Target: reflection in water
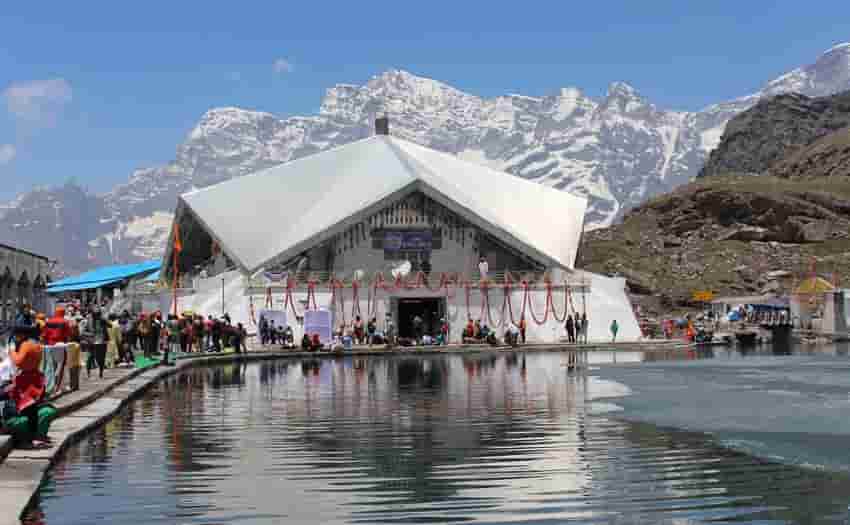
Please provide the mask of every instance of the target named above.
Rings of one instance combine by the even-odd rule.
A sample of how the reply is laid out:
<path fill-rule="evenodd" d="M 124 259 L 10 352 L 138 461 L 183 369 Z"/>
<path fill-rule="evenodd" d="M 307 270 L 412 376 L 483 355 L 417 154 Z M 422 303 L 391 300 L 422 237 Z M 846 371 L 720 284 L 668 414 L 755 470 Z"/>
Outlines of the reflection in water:
<path fill-rule="evenodd" d="M 344 357 L 225 365 L 185 372 L 159 385 L 92 436 L 70 448 L 42 488 L 27 521 L 34 523 L 90 523 L 101 519 L 116 523 L 404 523 L 476 521 L 482 523 L 530 522 L 683 523 L 715 520 L 813 522 L 844 521 L 850 489 L 847 477 L 778 465 L 716 447 L 704 434 L 663 431 L 652 425 L 622 422 L 603 398 L 624 394 L 622 386 L 593 376 L 568 373 L 564 354 L 484 353 L 477 355 L 392 356 L 364 358 Z M 711 349 L 695 352 L 689 359 L 709 359 L 715 354 Z"/>

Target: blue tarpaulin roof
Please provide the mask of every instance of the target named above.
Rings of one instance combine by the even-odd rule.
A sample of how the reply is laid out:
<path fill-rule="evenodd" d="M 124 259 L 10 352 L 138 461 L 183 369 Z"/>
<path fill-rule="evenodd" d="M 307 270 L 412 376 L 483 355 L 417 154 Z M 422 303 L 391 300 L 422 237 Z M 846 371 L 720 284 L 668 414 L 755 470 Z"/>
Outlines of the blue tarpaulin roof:
<path fill-rule="evenodd" d="M 157 270 L 149 275 L 144 279 L 144 282 L 155 282 L 159 281 L 161 275 L 161 271 Z"/>
<path fill-rule="evenodd" d="M 159 271 L 161 267 L 161 261 L 149 261 L 141 263 L 103 267 L 76 276 L 64 279 L 51 283 L 47 289 L 47 293 L 55 293 L 95 289 L 122 281 L 131 278 Z"/>

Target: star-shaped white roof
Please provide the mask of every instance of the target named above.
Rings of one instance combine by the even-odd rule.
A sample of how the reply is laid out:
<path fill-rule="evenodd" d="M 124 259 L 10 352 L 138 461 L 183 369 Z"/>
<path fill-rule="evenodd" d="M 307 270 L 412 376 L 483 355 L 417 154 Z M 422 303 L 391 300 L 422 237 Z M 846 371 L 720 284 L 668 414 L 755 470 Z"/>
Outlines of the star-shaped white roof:
<path fill-rule="evenodd" d="M 420 191 L 483 230 L 549 266 L 572 268 L 580 239 L 587 202 L 584 198 L 476 164 L 390 136 L 378 135 L 183 195 L 180 200 L 219 243 L 224 251 L 246 271 L 253 272 L 273 261 L 286 260 L 333 236 L 413 191 Z"/>

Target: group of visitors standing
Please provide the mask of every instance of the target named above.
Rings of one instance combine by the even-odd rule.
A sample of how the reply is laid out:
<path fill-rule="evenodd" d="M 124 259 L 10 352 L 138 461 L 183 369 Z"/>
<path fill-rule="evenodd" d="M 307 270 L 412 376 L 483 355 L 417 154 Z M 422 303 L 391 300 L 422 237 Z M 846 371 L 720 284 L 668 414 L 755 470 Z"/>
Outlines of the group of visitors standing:
<path fill-rule="evenodd" d="M 46 345 L 69 344 L 73 371 L 73 360 L 79 352 L 87 353 L 86 367 L 88 375 L 95 369 L 99 370 L 99 377 L 103 376 L 103 369 L 124 366 L 135 366 L 135 352 L 140 352 L 147 358 L 151 358 L 159 352 L 159 341 L 162 319 L 159 313 L 145 314 L 135 317 L 125 310 L 121 315 L 115 314 L 104 315 L 99 306 L 57 306 L 53 317 L 46 319 L 43 314 L 34 313 L 28 305 L 22 305 L 14 323 L 14 329 L 30 329 L 34 339 Z M 76 382 L 72 376 L 72 385 Z"/>
<path fill-rule="evenodd" d="M 170 314 L 165 325 L 167 340 L 165 349 L 166 353 L 179 351 L 183 353 L 221 352 L 227 347 L 232 347 L 236 353 L 247 351 L 246 345 L 247 331 L 241 322 L 234 325 L 226 312 L 221 318 L 214 318 L 211 314 L 205 319 L 201 314 L 185 313 L 181 315 Z"/>
<path fill-rule="evenodd" d="M 571 314 L 569 314 L 565 322 L 565 328 L 569 344 L 570 343 L 587 343 L 588 327 L 588 321 L 586 313 L 582 313 L 580 317 L 576 311 L 575 317 Z"/>
<path fill-rule="evenodd" d="M 126 311 L 119 314 L 104 314 L 99 306 L 79 306 L 72 304 L 66 307 L 58 306 L 54 315 L 48 320 L 43 314 L 35 313 L 29 305 L 22 305 L 14 321 L 14 327 L 31 327 L 35 340 L 48 345 L 63 343 L 75 343 L 88 356 L 85 364 L 88 376 L 97 368 L 99 377 L 103 377 L 104 369 L 116 367 L 131 367 L 135 365 L 137 352 L 149 360 L 161 358 L 163 364 L 168 364 L 169 354 L 179 352 L 185 353 L 200 352 L 219 352 L 230 346 L 237 352 L 246 351 L 247 331 L 241 323 L 233 325 L 227 314 L 217 319 L 210 315 L 205 321 L 203 316 L 191 313 L 178 315 L 170 314 L 164 320 L 161 312 L 142 313 L 135 316 Z"/>
<path fill-rule="evenodd" d="M 46 347 L 65 348 L 65 367 L 59 371 L 63 375 L 67 369 L 70 390 L 79 390 L 81 370 L 85 366 L 87 379 L 95 369 L 101 379 L 106 368 L 136 366 L 136 356 L 139 352 L 148 360 L 161 358 L 163 364 L 169 364 L 169 353 L 179 351 L 185 352 L 222 351 L 227 345 L 239 352 L 244 351 L 247 332 L 240 322 L 233 326 L 227 314 L 220 319 L 191 314 L 171 315 L 164 321 L 161 312 L 145 313 L 135 316 L 126 311 L 119 314 L 104 314 L 100 305 L 84 306 L 71 304 L 57 307 L 52 317 L 36 312 L 28 305 L 22 305 L 16 315 L 8 342 L 12 376 L 4 376 L 0 389 L 0 431 L 13 434 L 16 443 L 29 443 L 37 446 L 49 444 L 47 430 L 56 410 L 48 401 L 48 380 L 41 368 Z M 57 376 L 56 388 L 61 388 L 63 376 Z M 82 354 L 87 354 L 84 366 Z"/>

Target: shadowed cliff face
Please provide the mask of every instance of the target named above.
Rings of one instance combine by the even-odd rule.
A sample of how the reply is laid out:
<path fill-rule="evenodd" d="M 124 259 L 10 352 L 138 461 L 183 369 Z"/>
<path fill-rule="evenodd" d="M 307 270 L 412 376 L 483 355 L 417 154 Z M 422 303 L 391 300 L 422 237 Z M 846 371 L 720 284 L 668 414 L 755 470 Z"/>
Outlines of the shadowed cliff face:
<path fill-rule="evenodd" d="M 782 176 L 808 176 L 806 158 L 816 152 L 806 153 L 809 147 L 820 143 L 819 153 L 824 154 L 827 150 L 836 156 L 830 163 L 836 165 L 842 153 L 848 147 L 847 128 L 850 124 L 850 91 L 833 96 L 818 98 L 810 98 L 799 94 L 781 95 L 771 99 L 763 100 L 750 109 L 733 118 L 728 124 L 718 147 L 712 152 L 700 173 L 701 177 L 734 173 L 771 174 Z M 786 160 L 798 159 L 790 164 L 782 162 Z M 817 163 L 811 162 L 813 169 Z"/>

